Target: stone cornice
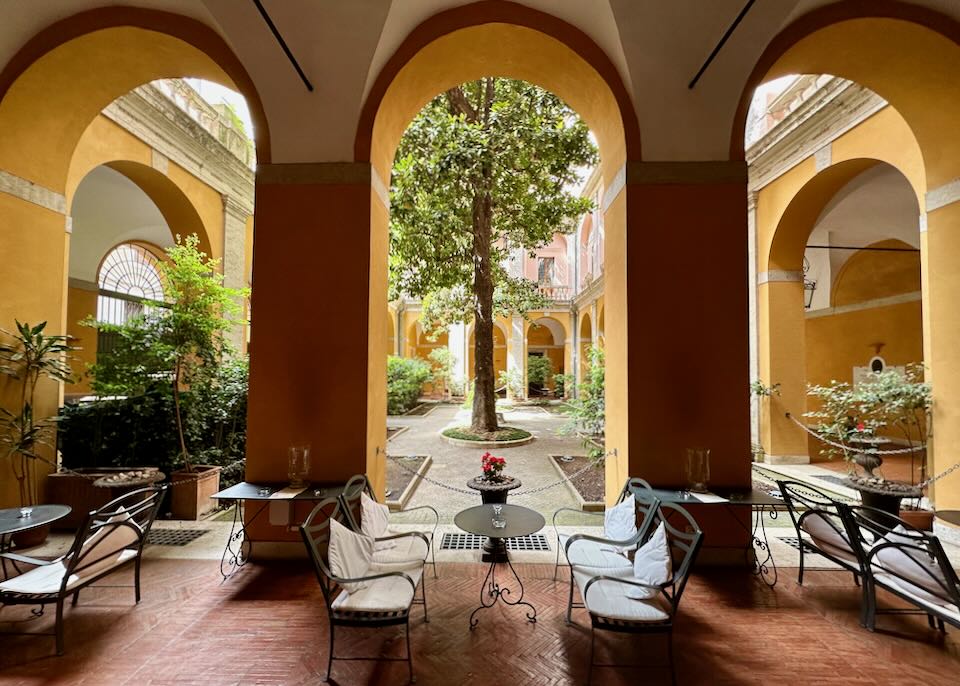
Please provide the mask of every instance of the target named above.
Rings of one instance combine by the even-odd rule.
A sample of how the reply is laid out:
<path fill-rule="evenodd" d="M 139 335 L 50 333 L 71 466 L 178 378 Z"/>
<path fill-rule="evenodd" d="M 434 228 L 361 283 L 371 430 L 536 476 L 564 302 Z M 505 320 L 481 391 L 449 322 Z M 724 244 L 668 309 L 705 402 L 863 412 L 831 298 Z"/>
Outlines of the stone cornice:
<path fill-rule="evenodd" d="M 254 173 L 215 138 L 155 87 L 148 84 L 136 89 L 116 100 L 105 108 L 102 114 L 144 142 L 156 151 L 220 193 L 234 197 L 248 215 L 253 213 Z"/>
<path fill-rule="evenodd" d="M 589 305 L 601 295 L 604 293 L 604 278 L 602 272 L 599 277 L 594 278 L 586 287 L 580 290 L 572 300 L 574 307 L 578 310 L 582 310 L 585 305 Z"/>
<path fill-rule="evenodd" d="M 749 188 L 754 191 L 759 190 L 805 159 L 815 154 L 844 133 L 887 106 L 887 102 L 875 93 L 855 83 L 834 77 L 745 152 L 750 171 Z"/>
<path fill-rule="evenodd" d="M 66 201 L 63 195 L 43 186 L 0 169 L 0 192 L 5 193 L 34 204 L 59 214 L 66 214 Z"/>

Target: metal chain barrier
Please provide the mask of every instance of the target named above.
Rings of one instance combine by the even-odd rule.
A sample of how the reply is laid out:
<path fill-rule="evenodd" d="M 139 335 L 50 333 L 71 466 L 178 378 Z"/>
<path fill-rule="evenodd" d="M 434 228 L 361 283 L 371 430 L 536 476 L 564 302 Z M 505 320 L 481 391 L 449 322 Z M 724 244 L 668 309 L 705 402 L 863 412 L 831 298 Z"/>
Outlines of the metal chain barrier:
<path fill-rule="evenodd" d="M 915 448 L 907 448 L 891 450 L 880 450 L 875 448 L 871 448 L 867 450 L 861 450 L 857 451 L 849 446 L 832 441 L 826 438 L 821 434 L 814 431 L 794 417 L 790 412 L 786 412 L 785 416 L 810 435 L 830 446 L 844 451 L 863 452 L 882 456 L 886 455 L 909 454 L 914 452 L 920 448 L 925 448 L 925 444 Z"/>
<path fill-rule="evenodd" d="M 430 478 L 424 475 L 419 475 L 417 471 L 401 463 L 399 457 L 387 455 L 387 458 L 391 460 L 405 471 L 436 486 L 458 493 L 472 496 L 476 495 L 478 491 L 459 488 Z M 590 464 L 568 476 L 554 482 L 532 489 L 511 493 L 512 498 L 529 496 L 555 487 L 566 482 L 572 481 L 590 469 L 596 468 L 597 464 Z M 616 449 L 605 453 L 597 458 L 592 458 L 597 462 L 603 462 L 610 455 L 616 456 Z"/>
<path fill-rule="evenodd" d="M 792 421 L 807 433 L 824 443 L 832 447 L 843 450 L 845 452 L 854 450 L 850 447 L 830 440 L 817 433 L 795 418 L 791 413 L 787 412 L 786 417 Z M 919 483 L 918 487 L 922 489 L 960 468 L 960 462 L 957 462 L 942 472 Z M 882 456 L 888 455 L 907 454 L 913 453 L 916 449 L 904 448 L 906 449 L 886 450 L 870 449 L 870 454 Z M 919 448 L 924 448 L 927 446 L 923 445 Z"/>

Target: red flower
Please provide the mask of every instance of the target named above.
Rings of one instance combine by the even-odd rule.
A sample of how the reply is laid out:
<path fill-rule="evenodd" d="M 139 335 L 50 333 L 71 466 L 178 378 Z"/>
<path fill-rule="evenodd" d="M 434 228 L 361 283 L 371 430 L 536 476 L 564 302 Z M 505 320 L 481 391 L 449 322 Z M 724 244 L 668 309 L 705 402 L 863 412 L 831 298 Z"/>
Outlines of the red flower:
<path fill-rule="evenodd" d="M 857 431 L 863 432 L 865 429 L 865 425 L 863 422 L 859 422 L 856 426 Z"/>

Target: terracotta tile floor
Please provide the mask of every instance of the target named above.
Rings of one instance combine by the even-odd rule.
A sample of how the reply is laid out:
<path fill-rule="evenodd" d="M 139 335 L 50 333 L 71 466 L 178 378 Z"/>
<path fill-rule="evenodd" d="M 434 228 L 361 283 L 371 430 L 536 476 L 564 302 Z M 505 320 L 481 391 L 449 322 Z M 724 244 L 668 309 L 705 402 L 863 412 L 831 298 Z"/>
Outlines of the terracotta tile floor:
<path fill-rule="evenodd" d="M 305 562 L 287 562 L 249 567 L 221 586 L 216 563 L 206 560 L 147 559 L 144 563 L 144 601 L 135 608 L 129 589 L 92 589 L 83 593 L 80 606 L 67 612 L 67 655 L 54 658 L 52 639 L 4 636 L 0 641 L 0 681 L 1 685 L 228 684 L 316 684 L 326 664 L 326 626 L 318 586 Z M 880 630 L 873 635 L 857 626 L 859 595 L 849 575 L 837 572 L 811 572 L 803 588 L 796 585 L 794 570 L 784 569 L 776 590 L 770 591 L 747 574 L 730 569 L 695 576 L 683 600 L 676 640 L 679 684 L 885 685 L 890 684 L 944 685 L 960 683 L 960 631 L 950 629 L 946 637 L 928 629 L 924 617 L 880 617 Z M 566 583 L 552 583 L 552 566 L 518 564 L 529 598 L 540 610 L 537 624 L 526 624 L 518 608 L 486 610 L 475 633 L 467 630 L 467 618 L 476 603 L 484 568 L 477 564 L 441 564 L 439 580 L 428 579 L 431 623 L 424 625 L 420 608 L 415 608 L 412 635 L 418 684 L 580 684 L 585 682 L 589 639 L 588 619 L 583 610 L 575 611 L 573 627 L 563 624 Z M 663 664 L 662 638 L 601 634 L 597 658 Z M 400 684 L 406 681 L 405 664 L 335 663 L 333 684 Z M 401 631 L 348 630 L 337 650 L 402 653 Z M 652 668 L 627 670 L 596 669 L 595 684 L 669 684 L 668 672 Z M 3 608 L 0 619 L 24 618 L 23 608 Z M 45 630 L 50 616 L 25 623 Z"/>

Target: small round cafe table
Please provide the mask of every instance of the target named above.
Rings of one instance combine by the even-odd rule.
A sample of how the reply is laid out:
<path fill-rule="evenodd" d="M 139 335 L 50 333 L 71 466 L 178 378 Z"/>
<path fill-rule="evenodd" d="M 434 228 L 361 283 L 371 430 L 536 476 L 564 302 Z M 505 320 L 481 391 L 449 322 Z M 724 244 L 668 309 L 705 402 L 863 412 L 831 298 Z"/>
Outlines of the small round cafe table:
<path fill-rule="evenodd" d="M 72 508 L 67 505 L 37 505 L 30 508 L 16 508 L 0 509 L 0 555 L 9 552 L 12 544 L 12 536 L 18 533 L 49 524 L 66 516 L 70 513 Z M 6 558 L 0 557 L 0 564 L 2 568 L 3 578 L 7 578 Z M 21 516 L 21 509 L 30 509 L 29 516 Z"/>
<path fill-rule="evenodd" d="M 499 518 L 506 522 L 503 527 L 495 527 L 493 523 L 495 513 L 493 504 L 485 504 L 466 509 L 458 513 L 454 519 L 456 526 L 469 533 L 490 538 L 493 542 L 501 542 L 507 539 L 532 534 L 543 528 L 545 521 L 542 515 L 528 508 L 510 504 L 496 505 L 502 508 Z M 508 588 L 501 586 L 496 577 L 497 558 L 492 559 L 480 590 L 480 606 L 472 611 L 469 622 L 472 631 L 480 621 L 475 617 L 479 611 L 491 607 L 499 600 L 508 605 L 523 605 L 529 608 L 527 618 L 531 623 L 536 621 L 536 610 L 532 604 L 523 600 L 524 590 L 522 583 L 507 554 L 502 561 L 506 563 L 519 588 L 519 594 L 515 594 Z"/>

